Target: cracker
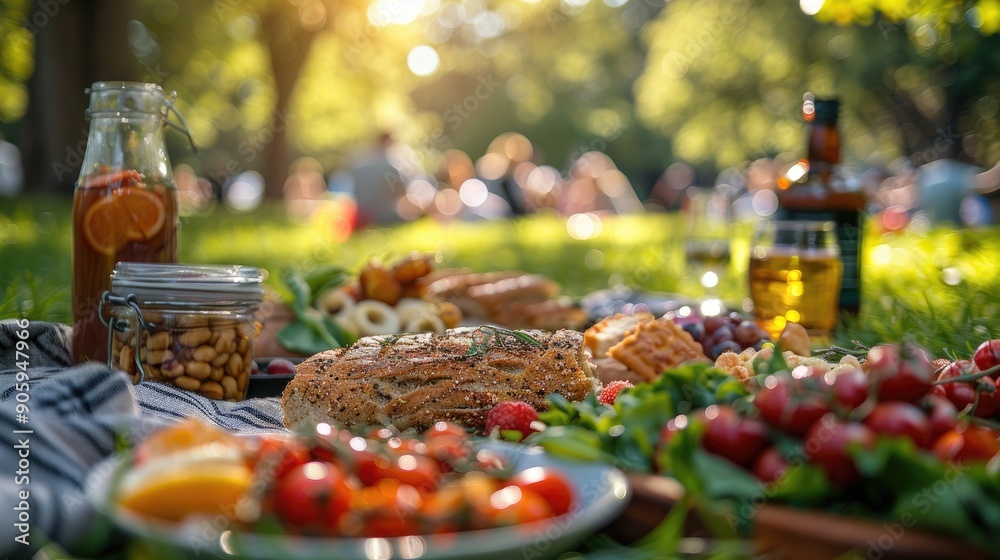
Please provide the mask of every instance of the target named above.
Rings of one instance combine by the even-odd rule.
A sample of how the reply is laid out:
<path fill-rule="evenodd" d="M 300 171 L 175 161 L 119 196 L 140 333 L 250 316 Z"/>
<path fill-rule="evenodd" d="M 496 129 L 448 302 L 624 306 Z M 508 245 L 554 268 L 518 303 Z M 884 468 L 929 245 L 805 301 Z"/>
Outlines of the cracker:
<path fill-rule="evenodd" d="M 617 344 L 608 350 L 608 355 L 625 364 L 632 370 L 648 380 L 654 380 L 666 369 L 688 362 L 706 362 L 710 361 L 704 354 L 701 344 L 695 341 L 691 335 L 670 319 L 659 319 L 652 321 L 638 324 L 634 331 Z"/>

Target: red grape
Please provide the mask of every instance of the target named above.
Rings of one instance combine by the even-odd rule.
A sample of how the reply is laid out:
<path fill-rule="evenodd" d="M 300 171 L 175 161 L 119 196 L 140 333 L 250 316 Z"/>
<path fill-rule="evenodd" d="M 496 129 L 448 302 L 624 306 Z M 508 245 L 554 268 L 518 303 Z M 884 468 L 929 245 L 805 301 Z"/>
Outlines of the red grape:
<path fill-rule="evenodd" d="M 266 372 L 269 375 L 294 375 L 296 372 L 295 366 L 290 360 L 279 358 L 271 361 L 267 367 Z"/>
<path fill-rule="evenodd" d="M 725 325 L 725 318 L 717 316 L 709 316 L 704 319 L 704 327 L 706 335 L 711 335 L 719 328 Z"/>

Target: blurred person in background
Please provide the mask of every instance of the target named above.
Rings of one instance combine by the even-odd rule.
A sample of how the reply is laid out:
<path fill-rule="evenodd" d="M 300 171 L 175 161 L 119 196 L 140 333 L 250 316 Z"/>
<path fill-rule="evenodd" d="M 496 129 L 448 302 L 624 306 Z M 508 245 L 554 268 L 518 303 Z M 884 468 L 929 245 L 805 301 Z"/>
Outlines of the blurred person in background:
<path fill-rule="evenodd" d="M 373 146 L 352 156 L 346 169 L 335 175 L 336 181 L 331 180 L 331 187 L 340 192 L 351 195 L 356 203 L 357 217 L 357 227 L 384 226 L 399 222 L 400 218 L 396 210 L 397 199 L 405 194 L 404 181 L 401 172 L 389 155 L 394 143 L 390 134 L 382 132 Z"/>
<path fill-rule="evenodd" d="M 737 185 L 732 204 L 732 212 L 733 220 L 737 222 L 749 222 L 772 215 L 777 209 L 778 202 L 776 192 L 779 179 L 782 175 L 783 171 L 775 160 L 768 158 L 760 158 L 750 163 L 742 175 L 741 185 Z"/>
<path fill-rule="evenodd" d="M 629 181 L 608 156 L 602 152 L 593 151 L 585 153 L 571 164 L 561 212 L 566 216 L 586 212 L 617 214 L 642 213 L 644 209 Z"/>
<path fill-rule="evenodd" d="M 291 218 L 301 220 L 308 220 L 327 200 L 327 187 L 323 177 L 323 168 L 319 161 L 310 157 L 303 157 L 298 159 L 291 165 L 289 174 L 283 186 L 283 194 L 286 211 Z"/>
<path fill-rule="evenodd" d="M 644 204 L 648 211 L 680 211 L 682 203 L 682 198 L 687 188 L 694 184 L 695 174 L 693 167 L 685 162 L 675 162 L 668 166 L 655 183 Z"/>
<path fill-rule="evenodd" d="M 916 183 L 919 196 L 919 211 L 933 224 L 947 222 L 958 224 L 963 224 L 962 209 L 963 201 L 973 193 L 975 177 L 980 170 L 974 166 L 952 159 L 940 159 L 923 165 L 918 168 Z"/>
<path fill-rule="evenodd" d="M 0 135 L 0 196 L 5 197 L 13 197 L 19 194 L 23 187 L 23 170 L 21 164 L 21 160 L 20 151 L 17 146 L 4 140 L 2 135 Z"/>
<path fill-rule="evenodd" d="M 992 167 L 992 168 L 977 175 L 975 182 L 975 191 L 982 197 L 989 208 L 990 212 L 990 223 L 996 222 L 996 216 L 1000 216 L 1000 161 Z"/>
<path fill-rule="evenodd" d="M 504 132 L 492 140 L 485 154 L 476 163 L 477 174 L 486 186 L 489 192 L 503 199 L 512 215 L 524 215 L 527 211 L 524 188 L 515 178 L 515 171 L 520 164 L 531 161 L 534 154 L 534 149 L 531 143 L 524 135 L 514 132 Z M 491 204 L 499 209 L 499 205 L 494 202 Z"/>

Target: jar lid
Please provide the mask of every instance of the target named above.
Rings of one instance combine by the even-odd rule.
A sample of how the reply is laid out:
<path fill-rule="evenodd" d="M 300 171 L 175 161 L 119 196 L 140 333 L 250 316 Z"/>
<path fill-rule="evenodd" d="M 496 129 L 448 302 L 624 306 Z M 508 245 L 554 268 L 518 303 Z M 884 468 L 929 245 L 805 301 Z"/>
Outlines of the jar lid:
<path fill-rule="evenodd" d="M 257 267 L 237 265 L 206 265 L 118 262 L 111 276 L 112 292 L 119 296 L 135 295 L 141 305 L 158 304 L 205 306 L 210 305 L 234 306 L 259 304 L 263 298 L 262 283 L 265 277 L 264 271 Z"/>

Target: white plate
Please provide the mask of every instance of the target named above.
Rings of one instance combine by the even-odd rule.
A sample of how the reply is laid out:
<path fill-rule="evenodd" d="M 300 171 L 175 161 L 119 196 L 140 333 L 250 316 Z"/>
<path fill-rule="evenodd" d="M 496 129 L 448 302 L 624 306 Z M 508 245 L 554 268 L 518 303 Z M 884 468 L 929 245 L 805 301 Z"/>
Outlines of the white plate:
<path fill-rule="evenodd" d="M 227 530 L 225 515 L 179 525 L 159 523 L 125 509 L 111 507 L 108 497 L 120 463 L 113 457 L 94 469 L 88 482 L 89 496 L 98 509 L 129 535 L 147 539 L 179 551 L 189 557 L 205 555 L 227 558 L 316 560 L 469 559 L 551 558 L 577 545 L 618 516 L 628 503 L 631 492 L 626 478 L 621 471 L 603 464 L 575 462 L 551 456 L 540 449 L 506 444 L 490 443 L 490 447 L 501 451 L 513 465 L 515 472 L 537 466 L 553 467 L 565 475 L 574 489 L 575 505 L 570 513 L 551 519 L 509 527 L 446 534 L 392 538 L 321 538 L 243 533 Z"/>

